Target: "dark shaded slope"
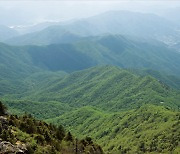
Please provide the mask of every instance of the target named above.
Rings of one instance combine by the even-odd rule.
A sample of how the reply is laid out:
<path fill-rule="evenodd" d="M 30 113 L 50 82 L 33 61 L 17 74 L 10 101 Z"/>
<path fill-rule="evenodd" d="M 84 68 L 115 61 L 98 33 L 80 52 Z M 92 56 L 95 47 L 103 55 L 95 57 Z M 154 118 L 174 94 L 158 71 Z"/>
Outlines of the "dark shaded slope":
<path fill-rule="evenodd" d="M 176 89 L 180 89 L 180 77 L 178 76 L 168 75 L 164 73 L 159 72 L 154 70 L 148 69 L 141 70 L 135 69 L 127 69 L 130 71 L 136 74 L 143 76 L 150 75 L 157 79 L 161 82 L 171 87 Z"/>
<path fill-rule="evenodd" d="M 138 41 L 118 35 L 106 35 L 102 36 L 92 37 L 83 38 L 75 43 L 71 44 L 56 44 L 45 46 L 35 46 L 17 47 L 25 52 L 32 64 L 38 67 L 55 71 L 59 70 L 66 71 L 70 72 L 87 68 L 97 65 L 106 64 L 116 65 L 124 68 L 128 68 L 149 69 L 156 70 L 170 74 L 180 76 L 180 70 L 179 68 L 180 64 L 180 53 L 175 50 L 170 49 L 165 45 L 161 43 L 154 41 L 147 43 L 147 41 Z"/>
<path fill-rule="evenodd" d="M 169 49 L 164 45 L 157 42 L 153 42 L 149 43 L 141 42 L 131 40 L 119 35 L 104 35 L 106 36 L 89 37 L 83 40 L 77 42 L 73 44 L 64 44 L 44 46 L 28 46 L 20 47 L 14 46 L 10 46 L 0 43 L 0 68 L 1 95 L 11 93 L 21 93 L 28 90 L 25 88 L 29 86 L 24 86 L 22 82 L 25 78 L 34 73 L 46 71 L 62 71 L 71 72 L 88 68 L 92 66 L 99 65 L 103 65 L 107 64 L 119 66 L 123 68 L 147 69 L 158 70 L 167 74 L 167 76 L 175 75 L 179 76 L 180 72 L 179 65 L 180 67 L 180 53 L 173 50 Z M 162 80 L 163 82 L 169 80 L 168 83 L 174 87 L 178 88 L 178 84 L 174 85 L 173 81 L 178 82 L 178 77 L 169 77 L 165 80 Z"/>
<path fill-rule="evenodd" d="M 61 70 L 69 72 L 71 72 L 75 70 L 81 70 L 92 66 L 97 63 L 92 61 L 89 57 L 82 53 L 81 53 L 75 49 L 72 45 L 68 44 L 64 44 L 60 45 L 51 45 L 43 47 L 41 47 L 33 46 L 29 47 L 27 51 L 32 58 L 32 61 L 35 66 L 42 67 L 46 68 L 52 71 L 56 71 Z"/>
<path fill-rule="evenodd" d="M 22 87 L 23 83 L 22 84 L 22 79 L 33 73 L 40 70 L 39 69 L 33 66 L 29 56 L 25 51 L 24 53 L 24 48 L 20 47 L 16 47 L 10 46 L 0 43 L 0 85 L 0 94 L 2 95 L 10 93 L 16 93 L 24 91 L 27 88 L 23 87 L 25 88 Z M 19 91 L 16 90 L 19 89 Z"/>
<path fill-rule="evenodd" d="M 166 72 L 168 74 L 173 74 L 179 76 L 180 74 L 180 68 L 179 70 L 180 62 L 180 53 L 174 50 L 170 49 L 165 45 L 161 43 L 155 41 L 151 41 L 148 43 L 145 41 L 136 41 L 132 39 L 128 39 L 122 36 L 118 35 L 106 35 L 104 36 L 90 37 L 76 43 L 75 44 L 76 49 L 81 52 L 87 55 L 96 61 L 100 64 L 108 64 L 117 65 L 124 68 L 137 68 L 141 69 L 146 68 L 156 70 L 158 70 L 162 72 Z"/>

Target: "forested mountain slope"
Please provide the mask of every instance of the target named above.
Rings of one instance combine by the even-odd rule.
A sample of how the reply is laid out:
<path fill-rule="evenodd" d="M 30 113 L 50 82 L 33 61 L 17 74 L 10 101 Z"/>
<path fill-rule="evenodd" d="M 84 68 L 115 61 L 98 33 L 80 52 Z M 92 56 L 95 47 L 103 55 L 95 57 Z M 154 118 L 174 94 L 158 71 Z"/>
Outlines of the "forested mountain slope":
<path fill-rule="evenodd" d="M 30 58 L 26 52 L 24 52 L 24 48 L 22 46 L 22 48 L 11 46 L 9 46 L 5 44 L 0 43 L 0 85 L 0 95 L 2 95 L 10 93 L 17 93 L 17 89 L 19 89 L 19 92 L 21 92 L 26 89 L 22 88 L 23 82 L 22 84 L 22 79 L 35 72 L 39 71 L 39 69 L 32 65 Z"/>
<path fill-rule="evenodd" d="M 8 95 L 3 97 L 5 104 L 9 106 L 11 113 L 16 113 L 21 114 L 27 112 L 38 118 L 57 125 L 62 124 L 69 130 L 81 138 L 81 137 L 90 136 L 98 143 L 102 146 L 105 152 L 114 153 L 135 153 L 139 152 L 146 153 L 172 152 L 176 153 L 178 151 L 179 139 L 179 104 L 180 97 L 179 92 L 172 89 L 163 83 L 150 76 L 140 76 L 129 71 L 112 66 L 103 66 L 86 69 L 82 71 L 75 72 L 65 76 L 64 78 L 58 78 L 58 76 L 46 83 L 48 76 L 44 81 L 38 82 L 39 78 L 38 74 L 27 79 L 31 85 L 30 79 L 34 84 L 32 88 L 26 92 L 18 95 Z"/>
<path fill-rule="evenodd" d="M 110 66 L 106 66 L 102 67 L 98 67 L 92 68 L 86 70 L 73 73 L 62 78 L 56 78 L 53 80 L 46 83 L 42 82 L 42 84 L 37 84 L 34 82 L 33 88 L 25 92 L 18 95 L 6 95 L 3 97 L 7 103 L 13 110 L 21 113 L 29 110 L 36 116 L 40 118 L 51 118 L 62 114 L 73 109 L 79 108 L 85 106 L 92 106 L 97 107 L 109 112 L 123 111 L 128 109 L 138 108 L 144 104 L 152 104 L 160 106 L 165 106 L 171 109 L 178 110 L 180 106 L 179 101 L 180 97 L 179 92 L 170 88 L 170 87 L 150 76 L 144 76 L 144 77 L 136 75 L 135 74 L 125 70 Z M 52 114 L 49 110 L 47 101 L 52 105 L 52 109 L 58 114 Z M 38 107 L 44 102 L 44 107 L 41 108 L 41 111 L 37 111 Z M 48 117 L 46 112 L 50 112 Z M 13 101 L 16 97 L 17 101 Z M 39 116 L 38 112 L 41 112 Z M 60 111 L 56 111 L 57 109 Z"/>
<path fill-rule="evenodd" d="M 12 46 L 8 46 L 4 44 L 1 44 L 0 49 L 2 56 L 6 61 L 10 58 L 11 62 L 18 63 L 12 65 L 15 66 L 20 63 L 24 65 L 20 65 L 22 70 L 27 72 L 30 68 L 37 67 L 44 70 L 57 71 L 61 70 L 62 71 L 71 72 L 88 68 L 94 66 L 107 64 L 119 66 L 125 68 L 145 69 L 150 69 L 163 72 L 169 75 L 174 75 L 179 76 L 180 72 L 179 65 L 180 67 L 180 53 L 175 50 L 169 48 L 165 45 L 156 41 L 147 43 L 147 41 L 134 40 L 129 38 L 124 37 L 120 35 L 103 35 L 105 36 L 89 37 L 85 38 L 71 44 L 54 44 L 46 46 L 26 46 L 20 47 Z M 6 62 L 2 64 L 6 66 Z M 3 57 L 6 56 L 7 58 Z M 24 68 L 21 67 L 25 66 Z"/>
<path fill-rule="evenodd" d="M 101 64 L 108 64 L 117 65 L 124 68 L 150 68 L 154 70 L 157 70 L 171 74 L 179 75 L 180 73 L 179 65 L 180 57 L 180 53 L 175 50 L 170 49 L 165 45 L 159 42 L 150 42 L 137 40 L 135 41 L 125 37 L 118 35 L 105 35 L 103 36 L 95 37 L 91 37 L 88 39 L 83 40 L 76 43 L 75 44 L 76 48 L 96 61 Z M 171 71 L 174 70 L 174 73 Z"/>
<path fill-rule="evenodd" d="M 56 70 L 71 71 L 79 70 L 91 67 L 100 64 L 106 64 L 117 65 L 124 68 L 150 68 L 154 70 L 160 70 L 167 73 L 176 75 L 180 74 L 180 68 L 179 70 L 180 60 L 180 53 L 174 50 L 170 49 L 166 46 L 157 42 L 156 44 L 143 42 L 134 41 L 118 35 L 106 35 L 101 37 L 90 37 L 77 42 L 72 44 L 66 44 L 52 45 L 40 47 L 36 46 L 31 46 L 27 48 L 28 53 L 32 58 L 34 65 L 47 68 L 50 70 Z"/>
<path fill-rule="evenodd" d="M 32 93 L 26 98 L 41 101 L 57 101 L 67 103 L 74 107 L 79 107 L 89 105 L 100 107 L 106 110 L 113 111 L 129 108 L 139 107 L 143 104 L 149 103 L 159 105 L 163 105 L 171 107 L 179 108 L 179 99 L 180 95 L 175 91 L 174 91 L 164 84 L 158 81 L 154 78 L 150 76 L 141 77 L 119 68 L 108 66 L 103 67 L 97 67 L 74 73 L 71 74 L 58 82 L 52 83 L 49 87 L 38 92 L 36 90 L 35 94 Z"/>
<path fill-rule="evenodd" d="M 148 75 L 152 76 L 165 84 L 170 86 L 171 87 L 175 89 L 180 89 L 180 77 L 178 76 L 169 75 L 165 74 L 164 73 L 149 69 L 142 69 L 144 70 L 136 69 L 128 69 L 128 71 L 130 71 L 141 76 L 145 76 Z"/>
<path fill-rule="evenodd" d="M 47 27 L 51 23 L 45 23 L 45 25 L 37 25 L 41 30 L 37 32 L 34 28 L 28 30 L 35 32 L 15 37 L 16 31 L 0 26 L 0 39 L 8 44 L 0 43 L 0 98 L 8 108 L 8 113 L 0 100 L 0 153 L 7 153 L 5 146 L 14 147 L 17 151 L 19 146 L 26 153 L 56 153 L 70 154 L 72 153 L 99 154 L 103 153 L 100 145 L 107 154 L 123 154 L 128 153 L 133 154 L 150 153 L 154 154 L 161 153 L 170 153 L 177 154 L 180 150 L 180 111 L 180 55 L 179 48 L 180 37 L 179 24 L 155 15 L 135 12 L 123 11 L 112 11 L 84 19 L 64 23 L 59 25 Z M 75 138 L 70 132 L 77 136 L 79 139 Z M 92 140 L 97 142 L 100 146 L 92 142 Z M 68 131 L 64 131 L 63 125 Z M 16 153 L 14 150 L 10 153 Z M 48 28 L 42 29 L 44 26 Z"/>
<path fill-rule="evenodd" d="M 70 130 L 74 133 L 82 137 L 88 134 L 103 147 L 104 151 L 111 154 L 118 153 L 128 153 L 132 154 L 137 153 L 178 153 L 179 149 L 180 132 L 179 127 L 179 120 L 180 116 L 179 112 L 174 112 L 163 107 L 151 105 L 144 105 L 139 108 L 134 110 L 130 110 L 123 112 L 108 113 L 98 109 L 90 107 L 83 107 L 72 112 L 69 112 L 59 117 L 53 119 L 49 119 L 48 122 L 52 122 L 56 124 L 63 124 Z"/>
<path fill-rule="evenodd" d="M 83 153 L 85 154 L 89 153 L 96 154 L 102 154 L 103 152 L 100 146 L 94 143 L 90 137 L 86 137 L 85 139 L 79 140 L 73 136 L 72 136 L 70 132 L 66 132 L 63 126 L 60 125 L 57 127 L 51 124 L 48 124 L 43 121 L 38 120 L 34 119 L 31 115 L 26 115 L 18 117 L 17 115 L 7 115 L 4 107 L 0 101 L 0 103 L 0 138 L 1 138 L 0 143 L 1 147 L 0 149 L 0 153 L 15 153 L 28 154 L 49 153 L 62 154 L 60 153 L 69 154 Z"/>

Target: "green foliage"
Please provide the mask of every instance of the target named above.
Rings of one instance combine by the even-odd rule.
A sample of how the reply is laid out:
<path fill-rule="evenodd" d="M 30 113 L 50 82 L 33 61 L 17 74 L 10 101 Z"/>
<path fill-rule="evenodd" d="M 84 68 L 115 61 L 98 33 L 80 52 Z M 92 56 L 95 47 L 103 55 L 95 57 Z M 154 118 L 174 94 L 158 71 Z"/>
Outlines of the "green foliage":
<path fill-rule="evenodd" d="M 44 152 L 58 150 L 68 152 L 65 147 L 74 145 L 73 149 L 79 149 L 83 150 L 88 145 L 87 151 L 94 152 L 91 146 L 94 140 L 101 145 L 106 152 L 115 153 L 136 153 L 140 152 L 145 153 L 173 152 L 178 151 L 179 129 L 178 131 L 179 109 L 179 103 L 180 97 L 179 92 L 171 88 L 163 83 L 148 75 L 143 75 L 116 67 L 108 66 L 100 66 L 77 72 L 75 72 L 69 75 L 65 75 L 64 78 L 56 76 L 49 81 L 48 79 L 54 76 L 46 74 L 42 81 L 39 78 L 45 73 L 36 73 L 25 80 L 27 84 L 35 83 L 32 89 L 18 96 L 8 95 L 4 96 L 5 103 L 10 108 L 9 112 L 21 114 L 25 112 L 30 113 L 39 119 L 47 120 L 47 122 L 65 126 L 66 129 L 81 138 L 86 138 L 78 141 L 69 133 L 65 133 L 62 127 L 57 128 L 50 124 L 38 124 L 33 120 L 31 116 L 27 115 L 18 122 L 17 118 L 11 118 L 10 124 L 18 126 L 19 129 L 27 134 L 36 134 L 31 137 L 32 143 L 29 147 L 30 151 L 35 150 Z M 50 148 L 48 144 L 52 142 L 56 149 Z M 4 134 L 4 138 L 8 139 L 10 135 Z M 47 128 L 46 130 L 39 125 Z M 90 138 L 85 136 L 91 136 Z M 41 148 L 45 146 L 47 148 Z M 78 144 L 76 148 L 76 143 Z"/>
<path fill-rule="evenodd" d="M 75 150 L 75 146 L 79 147 L 78 148 L 77 151 L 79 154 L 80 150 L 84 153 L 88 153 L 91 148 L 91 147 L 98 152 L 96 153 L 99 154 L 103 153 L 102 149 L 96 144 L 91 141 L 92 142 L 87 145 L 83 145 L 79 140 L 74 141 L 72 136 L 70 132 L 69 131 L 66 135 L 66 132 L 62 126 L 60 125 L 57 127 L 51 124 L 48 124 L 42 121 L 37 120 L 33 118 L 30 114 L 28 114 L 19 117 L 15 115 L 12 115 L 4 117 L 5 122 L 1 123 L 0 128 L 1 132 L 0 134 L 0 138 L 5 141 L 8 141 L 14 144 L 18 142 L 25 145 L 27 148 L 27 153 L 64 153 L 65 150 L 69 153 L 76 153 Z M 2 120 L 2 116 L 1 118 L 0 120 Z"/>
<path fill-rule="evenodd" d="M 67 128 L 80 137 L 84 137 L 88 134 L 98 143 L 104 148 L 105 152 L 114 153 L 163 153 L 174 152 L 178 150 L 178 148 L 180 137 L 179 122 L 180 116 L 179 112 L 174 112 L 170 110 L 160 106 L 150 105 L 145 105 L 140 108 L 127 111 L 121 112 L 108 113 L 101 110 L 94 109 L 91 107 L 84 107 L 56 118 L 47 121 L 57 124 L 64 124 Z M 91 138 L 87 137 L 81 142 L 85 145 L 91 142 Z"/>
<path fill-rule="evenodd" d="M 51 45 L 43 47 L 33 46 L 34 47 L 30 46 L 27 50 L 27 51 L 29 55 L 32 59 L 33 64 L 38 67 L 45 68 L 46 68 L 52 71 L 56 71 L 60 70 L 62 71 L 71 72 L 75 70 L 81 70 L 92 66 L 93 63 L 92 62 L 90 58 L 84 54 L 76 50 L 72 45 L 68 44 L 61 44 L 59 45 Z"/>
<path fill-rule="evenodd" d="M 144 104 L 153 104 L 166 106 L 175 109 L 179 109 L 179 100 L 180 96 L 178 92 L 179 91 L 175 91 L 164 84 L 158 81 L 154 78 L 150 76 L 141 77 L 130 72 L 116 67 L 107 66 L 103 67 L 97 67 L 91 68 L 86 70 L 73 73 L 58 82 L 54 83 L 46 89 L 38 92 L 27 97 L 24 99 L 32 99 L 44 102 L 45 101 L 58 101 L 69 105 L 74 108 L 81 107 L 87 105 L 95 106 L 108 111 L 116 111 L 129 109 L 133 108 L 137 108 Z"/>
<path fill-rule="evenodd" d="M 9 99 L 3 102 L 8 106 L 10 114 L 11 113 L 21 115 L 25 113 L 25 112 L 28 113 L 32 114 L 33 116 L 39 119 L 45 119 L 54 118 L 63 114 L 68 111 L 70 111 L 73 109 L 68 104 L 60 103 L 62 102 L 57 102 L 53 101 L 43 102 L 43 105 L 42 102 L 32 101 L 22 100 L 18 100 L 14 101 L 14 100 Z"/>
<path fill-rule="evenodd" d="M 21 68 L 23 75 L 29 71 L 33 72 L 38 69 L 48 70 L 53 71 L 62 71 L 71 72 L 88 68 L 97 65 L 106 64 L 119 66 L 125 68 L 129 68 L 150 69 L 168 73 L 179 76 L 180 72 L 179 68 L 180 54 L 175 49 L 170 49 L 166 46 L 158 42 L 154 42 L 148 41 L 148 43 L 143 41 L 134 41 L 133 39 L 124 37 L 119 35 L 107 35 L 103 36 L 91 37 L 80 39 L 80 40 L 70 44 L 55 44 L 44 46 L 32 46 L 20 47 L 8 46 L 4 44 L 0 44 L 0 52 L 2 52 L 2 57 L 1 59 L 3 72 L 10 69 L 12 73 L 15 72 L 11 67 L 18 67 L 19 71 Z M 9 65 L 6 60 L 11 59 L 10 67 L 5 70 L 4 66 Z M 18 65 L 21 63 L 25 65 Z M 5 74 L 8 76 L 11 74 Z M 3 64 L 4 60 L 6 62 Z M 14 55 L 14 57 L 10 56 Z M 11 65 L 12 63 L 15 65 Z"/>
<path fill-rule="evenodd" d="M 160 72 L 148 69 L 141 70 L 135 69 L 128 69 L 128 71 L 130 71 L 141 76 L 145 76 L 150 75 L 157 79 L 161 82 L 171 87 L 172 88 L 180 90 L 180 77 L 178 76 L 168 75 L 165 73 Z"/>
<path fill-rule="evenodd" d="M 108 35 L 104 36 L 99 36 L 86 39 L 88 40 L 83 39 L 83 40 L 76 43 L 75 44 L 76 49 L 92 58 L 93 60 L 99 64 L 109 64 L 122 67 L 123 68 L 145 69 L 144 68 L 168 73 L 169 74 L 173 74 L 179 76 L 180 72 L 179 67 L 178 68 L 180 59 L 179 61 L 180 53 L 172 49 L 169 49 L 164 45 L 158 42 L 154 43 L 149 41 L 148 42 L 137 41 L 137 38 L 135 42 L 131 39 L 128 39 L 122 36 L 118 35 Z"/>
<path fill-rule="evenodd" d="M 73 137 L 71 133 L 69 132 L 68 132 L 66 137 L 65 138 L 66 141 L 73 141 Z"/>
<path fill-rule="evenodd" d="M 64 129 L 60 124 L 57 129 L 57 131 L 56 135 L 59 140 L 62 140 L 65 136 L 65 130 Z"/>
<path fill-rule="evenodd" d="M 178 89 L 178 77 L 169 75 L 165 76 L 152 71 L 146 71 L 142 73 L 122 69 L 112 66 L 100 66 L 69 74 L 62 72 L 60 70 L 71 72 L 75 70 L 80 70 L 98 64 L 108 64 L 117 65 L 126 68 L 147 68 L 164 71 L 170 74 L 174 74 L 179 75 L 179 54 L 166 48 L 164 45 L 160 45 L 132 42 L 123 37 L 117 36 L 105 36 L 103 37 L 97 37 L 87 38 L 71 45 L 68 44 L 64 45 L 34 46 L 16 47 L 0 44 L 0 95 L 2 99 L 9 108 L 9 112 L 19 114 L 28 113 L 24 116 L 19 117 L 15 116 L 8 117 L 8 121 L 11 126 L 6 130 L 0 125 L 1 138 L 14 143 L 18 140 L 27 144 L 28 149 L 30 153 L 55 153 L 60 150 L 63 153 L 71 153 L 77 150 L 77 149 L 91 153 L 101 153 L 102 149 L 98 146 L 94 149 L 94 144 L 92 139 L 97 141 L 104 148 L 106 152 L 115 153 L 136 153 L 140 152 L 145 153 L 155 152 L 160 153 L 174 152 L 178 151 L 179 137 L 178 122 L 180 102 L 180 92 L 171 88 L 164 83 L 166 83 Z M 51 124 L 36 120 L 29 115 L 29 113 L 34 116 L 39 119 L 47 120 L 48 123 L 60 124 L 78 136 L 86 139 L 76 140 L 70 133 L 66 133 L 62 126 L 56 127 Z M 4 115 L 3 106 L 0 114 Z M 91 136 L 90 138 L 85 136 Z"/>

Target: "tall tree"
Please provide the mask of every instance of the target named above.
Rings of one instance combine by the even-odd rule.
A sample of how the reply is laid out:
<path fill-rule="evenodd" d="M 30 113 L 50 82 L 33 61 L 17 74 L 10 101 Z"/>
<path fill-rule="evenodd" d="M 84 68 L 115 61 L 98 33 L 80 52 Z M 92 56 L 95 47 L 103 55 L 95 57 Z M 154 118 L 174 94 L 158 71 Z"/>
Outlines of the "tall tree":
<path fill-rule="evenodd" d="M 0 114 L 1 116 L 6 114 L 6 108 L 0 100 Z"/>

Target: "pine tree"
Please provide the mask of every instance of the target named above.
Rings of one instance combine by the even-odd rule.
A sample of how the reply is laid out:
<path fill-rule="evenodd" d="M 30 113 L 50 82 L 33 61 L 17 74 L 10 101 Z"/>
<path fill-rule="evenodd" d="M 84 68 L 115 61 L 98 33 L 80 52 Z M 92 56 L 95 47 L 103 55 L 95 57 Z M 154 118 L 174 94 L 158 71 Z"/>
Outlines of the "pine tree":
<path fill-rule="evenodd" d="M 61 126 L 58 126 L 56 134 L 57 138 L 57 139 L 62 140 L 65 136 L 65 132 L 64 128 L 60 125 Z"/>
<path fill-rule="evenodd" d="M 73 137 L 71 133 L 69 132 L 68 132 L 65 139 L 67 141 L 73 141 Z"/>
<path fill-rule="evenodd" d="M 51 137 L 49 133 L 48 132 L 47 130 L 44 135 L 46 142 L 50 142 L 51 141 Z"/>
<path fill-rule="evenodd" d="M 7 114 L 6 113 L 6 108 L 0 100 L 0 116 Z"/>

